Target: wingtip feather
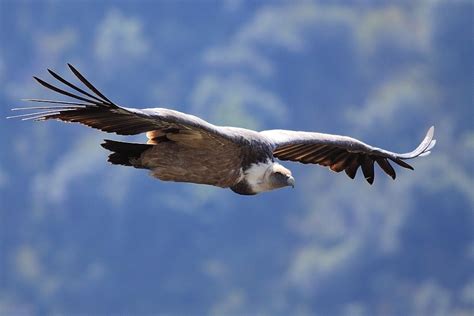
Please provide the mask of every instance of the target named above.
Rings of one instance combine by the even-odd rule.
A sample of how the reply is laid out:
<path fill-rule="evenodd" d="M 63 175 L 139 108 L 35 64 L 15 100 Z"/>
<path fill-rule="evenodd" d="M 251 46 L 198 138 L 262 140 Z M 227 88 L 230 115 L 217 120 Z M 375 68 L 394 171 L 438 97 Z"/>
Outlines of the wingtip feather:
<path fill-rule="evenodd" d="M 429 128 L 428 133 L 429 134 L 431 134 L 431 138 L 434 134 L 435 126 L 433 125 Z"/>
<path fill-rule="evenodd" d="M 433 139 L 430 144 L 426 149 L 426 151 L 430 151 L 435 146 L 437 142 L 435 139 Z"/>
<path fill-rule="evenodd" d="M 415 158 L 420 156 L 424 153 L 431 150 L 434 146 L 436 144 L 436 140 L 433 139 L 434 135 L 434 126 L 431 126 L 428 130 L 424 138 L 417 148 L 411 152 L 403 154 L 397 154 L 395 158 L 398 159 L 410 159 Z"/>

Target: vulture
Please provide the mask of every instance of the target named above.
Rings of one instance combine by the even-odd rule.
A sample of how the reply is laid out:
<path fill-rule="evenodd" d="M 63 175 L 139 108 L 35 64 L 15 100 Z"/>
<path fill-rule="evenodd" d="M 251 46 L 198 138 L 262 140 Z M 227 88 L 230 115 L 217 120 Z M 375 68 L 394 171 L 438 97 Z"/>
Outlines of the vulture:
<path fill-rule="evenodd" d="M 108 98 L 95 87 L 72 65 L 68 64 L 71 71 L 83 85 L 82 87 L 68 81 L 53 71 L 48 69 L 51 76 L 57 80 L 56 86 L 37 77 L 32 77 L 42 86 L 72 99 L 68 100 L 26 99 L 46 105 L 11 109 L 15 111 L 29 111 L 25 114 L 8 117 L 39 121 L 54 119 L 66 122 L 75 122 L 110 133 L 121 135 L 133 135 L 146 133 L 147 143 L 135 143 L 104 140 L 101 146 L 111 152 L 107 160 L 112 164 L 150 170 L 152 176 L 164 181 L 190 182 L 228 188 L 241 195 L 254 195 L 259 193 L 289 186 L 294 187 L 295 181 L 290 170 L 280 164 L 276 160 L 297 162 L 325 166 L 336 172 L 344 172 L 353 180 L 360 166 L 367 183 L 372 184 L 374 180 L 374 165 L 378 165 L 391 179 L 396 179 L 396 173 L 391 163 L 414 170 L 405 160 L 428 155 L 436 142 L 433 138 L 435 127 L 430 127 L 425 137 L 416 149 L 407 153 L 400 154 L 372 146 L 351 137 L 313 132 L 286 130 L 281 129 L 258 131 L 243 128 L 214 125 L 196 116 L 165 108 L 151 108 L 141 109 L 119 106 Z"/>

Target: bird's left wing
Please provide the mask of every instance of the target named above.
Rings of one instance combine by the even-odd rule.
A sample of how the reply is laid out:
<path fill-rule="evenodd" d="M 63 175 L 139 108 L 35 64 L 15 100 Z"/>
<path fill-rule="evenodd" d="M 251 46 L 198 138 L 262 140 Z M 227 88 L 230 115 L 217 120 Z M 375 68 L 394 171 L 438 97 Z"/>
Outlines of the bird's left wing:
<path fill-rule="evenodd" d="M 87 89 L 85 90 L 66 80 L 51 70 L 47 70 L 56 80 L 72 90 L 65 90 L 36 77 L 34 77 L 41 85 L 60 94 L 75 99 L 71 101 L 63 101 L 39 99 L 26 99 L 33 102 L 46 103 L 48 105 L 11 109 L 15 111 L 29 111 L 29 113 L 9 117 L 25 120 L 42 120 L 55 119 L 67 122 L 76 122 L 107 132 L 123 135 L 133 135 L 151 131 L 184 130 L 193 133 L 207 134 L 215 139 L 228 140 L 231 136 L 215 126 L 195 116 L 164 108 L 146 109 L 136 109 L 119 106 L 110 100 L 95 87 L 72 65 L 68 64 L 71 71 Z"/>
<path fill-rule="evenodd" d="M 428 155 L 437 141 L 433 139 L 434 131 L 434 127 L 430 127 L 424 139 L 416 149 L 411 152 L 403 154 L 396 153 L 368 145 L 356 139 L 350 137 L 319 133 L 290 131 L 288 130 L 272 130 L 262 131 L 261 134 L 268 138 L 274 145 L 273 155 L 280 160 L 287 160 L 300 162 L 306 164 L 317 164 L 330 167 L 333 171 L 340 172 L 344 170 L 349 177 L 354 178 L 359 167 L 361 167 L 365 178 L 371 185 L 374 180 L 374 163 L 376 162 L 382 169 L 386 173 L 394 179 L 396 175 L 395 171 L 389 162 L 389 160 L 405 168 L 414 169 L 403 160 L 411 159 L 416 157 Z"/>

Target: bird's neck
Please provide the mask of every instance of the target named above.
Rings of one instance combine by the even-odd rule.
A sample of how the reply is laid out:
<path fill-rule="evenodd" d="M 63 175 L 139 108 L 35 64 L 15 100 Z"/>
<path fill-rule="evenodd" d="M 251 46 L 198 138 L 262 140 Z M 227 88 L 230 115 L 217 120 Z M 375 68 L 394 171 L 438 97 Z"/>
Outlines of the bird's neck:
<path fill-rule="evenodd" d="M 244 171 L 244 179 L 249 187 L 253 192 L 258 193 L 268 191 L 274 189 L 268 179 L 268 172 L 272 169 L 271 167 L 276 163 L 269 160 L 265 161 L 267 162 L 263 162 L 255 163 L 251 164 L 249 168 Z"/>

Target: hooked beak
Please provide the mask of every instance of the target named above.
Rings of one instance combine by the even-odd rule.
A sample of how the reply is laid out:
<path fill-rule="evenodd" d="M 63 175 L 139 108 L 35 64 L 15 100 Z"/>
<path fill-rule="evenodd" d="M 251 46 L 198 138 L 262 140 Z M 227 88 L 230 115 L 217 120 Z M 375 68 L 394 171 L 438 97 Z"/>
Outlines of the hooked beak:
<path fill-rule="evenodd" d="M 291 176 L 289 176 L 287 180 L 288 187 L 289 186 L 291 186 L 293 189 L 295 185 L 295 179 Z"/>

